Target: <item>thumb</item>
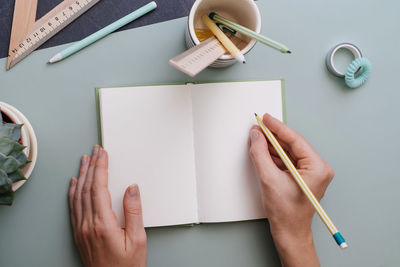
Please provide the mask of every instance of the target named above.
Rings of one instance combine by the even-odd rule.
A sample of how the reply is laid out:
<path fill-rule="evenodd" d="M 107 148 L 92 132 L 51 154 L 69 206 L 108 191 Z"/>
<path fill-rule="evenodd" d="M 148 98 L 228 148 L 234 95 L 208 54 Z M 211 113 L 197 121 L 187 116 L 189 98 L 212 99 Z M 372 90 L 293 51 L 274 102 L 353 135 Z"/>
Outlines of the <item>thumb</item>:
<path fill-rule="evenodd" d="M 124 206 L 125 224 L 126 232 L 133 240 L 135 236 L 139 233 L 144 232 L 144 228 L 142 214 L 142 209 L 141 202 L 140 193 L 138 185 L 135 184 L 128 187 L 125 193 L 123 202 Z"/>
<path fill-rule="evenodd" d="M 261 131 L 261 130 L 258 126 L 252 128 L 250 132 L 250 155 L 257 172 L 258 176 L 260 180 L 265 182 L 265 179 L 273 179 L 280 171 L 273 161 L 269 152 L 267 140 L 266 139 Z"/>

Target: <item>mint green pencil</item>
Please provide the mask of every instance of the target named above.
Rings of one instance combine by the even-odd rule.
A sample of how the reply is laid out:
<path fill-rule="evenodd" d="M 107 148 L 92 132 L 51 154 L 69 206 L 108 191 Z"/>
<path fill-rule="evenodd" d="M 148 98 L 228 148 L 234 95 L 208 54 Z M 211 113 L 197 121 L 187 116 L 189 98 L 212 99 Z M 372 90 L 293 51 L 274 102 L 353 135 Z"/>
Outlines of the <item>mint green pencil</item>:
<path fill-rule="evenodd" d="M 64 50 L 57 54 L 48 61 L 48 63 L 54 63 L 62 60 L 77 52 L 109 34 L 131 22 L 153 10 L 157 7 L 157 4 L 153 1 L 122 18 L 116 21 L 100 30 L 77 42 L 70 46 Z"/>
<path fill-rule="evenodd" d="M 209 17 L 215 21 L 223 24 L 227 26 L 231 29 L 241 33 L 260 42 L 273 48 L 283 53 L 291 53 L 291 51 L 284 45 L 280 43 L 266 37 L 247 28 L 243 26 L 233 22 L 223 17 L 222 17 L 214 12 L 209 13 Z"/>

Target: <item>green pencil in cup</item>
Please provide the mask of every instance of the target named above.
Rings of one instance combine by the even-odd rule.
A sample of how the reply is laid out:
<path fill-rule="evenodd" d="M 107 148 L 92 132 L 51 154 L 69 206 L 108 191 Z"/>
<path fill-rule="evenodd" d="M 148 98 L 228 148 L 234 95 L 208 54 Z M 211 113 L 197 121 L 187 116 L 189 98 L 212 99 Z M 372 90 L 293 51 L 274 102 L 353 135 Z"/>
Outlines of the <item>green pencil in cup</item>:
<path fill-rule="evenodd" d="M 153 1 L 145 5 L 131 13 L 120 19 L 100 30 L 92 34 L 78 42 L 75 43 L 54 56 L 47 63 L 54 63 L 62 60 L 77 52 L 93 43 L 109 34 L 131 22 L 153 10 L 157 7 L 157 4 Z"/>
<path fill-rule="evenodd" d="M 241 33 L 260 42 L 273 48 L 283 53 L 291 53 L 291 51 L 284 45 L 269 38 L 251 30 L 243 26 L 233 22 L 219 15 L 214 12 L 209 13 L 209 17 L 215 21 L 225 25 L 229 27 L 231 29 Z"/>

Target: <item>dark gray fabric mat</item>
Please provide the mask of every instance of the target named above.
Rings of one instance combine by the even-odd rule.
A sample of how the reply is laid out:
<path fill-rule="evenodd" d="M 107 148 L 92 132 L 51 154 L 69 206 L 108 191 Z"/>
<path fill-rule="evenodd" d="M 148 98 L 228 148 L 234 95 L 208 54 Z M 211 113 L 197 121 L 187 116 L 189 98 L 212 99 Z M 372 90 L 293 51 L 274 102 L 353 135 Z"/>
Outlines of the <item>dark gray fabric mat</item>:
<path fill-rule="evenodd" d="M 50 47 L 70 42 L 79 40 L 98 30 L 120 18 L 130 13 L 136 9 L 150 2 L 150 0 L 101 0 L 96 5 L 44 44 L 40 48 Z M 194 1 L 195 0 L 155 0 L 158 6 L 157 9 L 145 16 L 144 16 L 120 29 L 125 30 L 150 24 L 187 16 Z M 9 40 L 11 31 L 12 19 L 15 0 L 0 0 L 0 58 L 6 57 L 8 53 Z M 62 1 L 60 0 L 38 0 L 37 18 L 41 17 Z"/>

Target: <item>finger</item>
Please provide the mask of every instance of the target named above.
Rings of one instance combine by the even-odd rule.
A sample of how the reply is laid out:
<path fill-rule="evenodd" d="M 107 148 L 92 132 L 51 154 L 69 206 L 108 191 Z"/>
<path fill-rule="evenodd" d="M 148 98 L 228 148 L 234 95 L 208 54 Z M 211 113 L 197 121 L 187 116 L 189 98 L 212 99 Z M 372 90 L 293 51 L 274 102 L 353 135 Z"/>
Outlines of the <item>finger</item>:
<path fill-rule="evenodd" d="M 276 150 L 272 145 L 272 144 L 268 142 L 268 149 L 271 155 L 272 156 L 279 157 L 279 155 Z"/>
<path fill-rule="evenodd" d="M 73 208 L 74 195 L 76 188 L 77 183 L 77 179 L 74 177 L 72 178 L 71 178 L 68 195 L 69 195 L 69 204 L 70 210 L 71 222 L 74 229 L 76 225 L 76 223 L 75 212 Z"/>
<path fill-rule="evenodd" d="M 281 159 L 280 158 L 273 155 L 271 155 L 271 157 L 273 161 L 278 168 L 283 171 L 288 169 L 286 167 L 285 165 Z"/>
<path fill-rule="evenodd" d="M 290 148 L 289 147 L 286 143 L 281 140 L 276 136 L 275 137 L 278 142 L 286 153 L 287 154 L 289 155 Z M 267 138 L 268 147 L 270 154 L 275 156 L 279 157 L 279 155 L 276 150 L 269 141 Z M 250 136 L 249 138 L 249 145 L 250 143 Z M 257 125 L 256 127 L 258 127 Z"/>
<path fill-rule="evenodd" d="M 144 233 L 144 228 L 142 214 L 142 209 L 140 192 L 137 184 L 129 186 L 125 193 L 123 202 L 124 206 L 125 222 L 126 231 L 129 237 L 133 240 L 138 236 Z"/>
<path fill-rule="evenodd" d="M 82 220 L 82 210 L 81 193 L 86 177 L 89 164 L 90 158 L 88 155 L 84 155 L 83 157 L 82 155 L 79 177 L 77 181 L 76 187 L 73 200 L 73 204 L 75 213 L 76 226 L 80 227 L 79 226 Z"/>
<path fill-rule="evenodd" d="M 118 225 L 116 218 L 112 210 L 112 206 L 110 194 L 108 190 L 108 157 L 107 153 L 104 149 L 100 149 L 98 158 L 95 167 L 94 176 L 91 190 L 92 192 L 91 198 L 94 216 L 102 220 L 106 220 L 108 223 L 112 223 Z"/>
<path fill-rule="evenodd" d="M 284 144 L 282 140 L 281 142 L 278 138 L 276 138 L 279 143 L 288 157 L 289 157 L 290 160 L 296 167 L 297 163 L 297 159 L 291 155 L 294 153 L 290 151 L 292 150 L 286 148 L 281 144 Z M 280 158 L 279 154 L 278 153 L 274 147 L 273 147 L 271 143 L 268 142 L 268 148 L 271 155 L 272 156 L 276 156 L 274 157 Z"/>
<path fill-rule="evenodd" d="M 95 145 L 92 152 L 92 155 L 88 169 L 86 177 L 85 182 L 82 189 L 82 200 L 83 214 L 83 218 L 88 220 L 90 224 L 93 220 L 93 215 L 91 199 L 91 188 L 93 180 L 94 173 L 100 147 L 101 146 Z"/>
<path fill-rule="evenodd" d="M 286 167 L 280 158 L 279 155 L 275 149 L 269 141 L 267 139 L 268 150 L 270 154 L 273 161 L 278 168 L 282 170 L 286 170 Z M 261 129 L 256 125 L 251 128 L 253 129 Z M 250 137 L 249 135 L 249 144 L 251 144 Z M 288 155 L 290 154 L 288 153 L 287 153 Z"/>
<path fill-rule="evenodd" d="M 273 161 L 269 152 L 268 147 L 267 141 L 259 127 L 253 127 L 250 132 L 250 155 L 254 165 L 258 174 L 259 179 L 272 179 L 276 175 L 279 170 Z"/>
<path fill-rule="evenodd" d="M 263 117 L 263 122 L 276 136 L 281 142 L 284 147 L 286 142 L 288 149 L 297 160 L 305 158 L 319 158 L 318 154 L 315 151 L 312 147 L 300 134 L 293 130 L 288 127 L 277 119 L 266 113 Z"/>

